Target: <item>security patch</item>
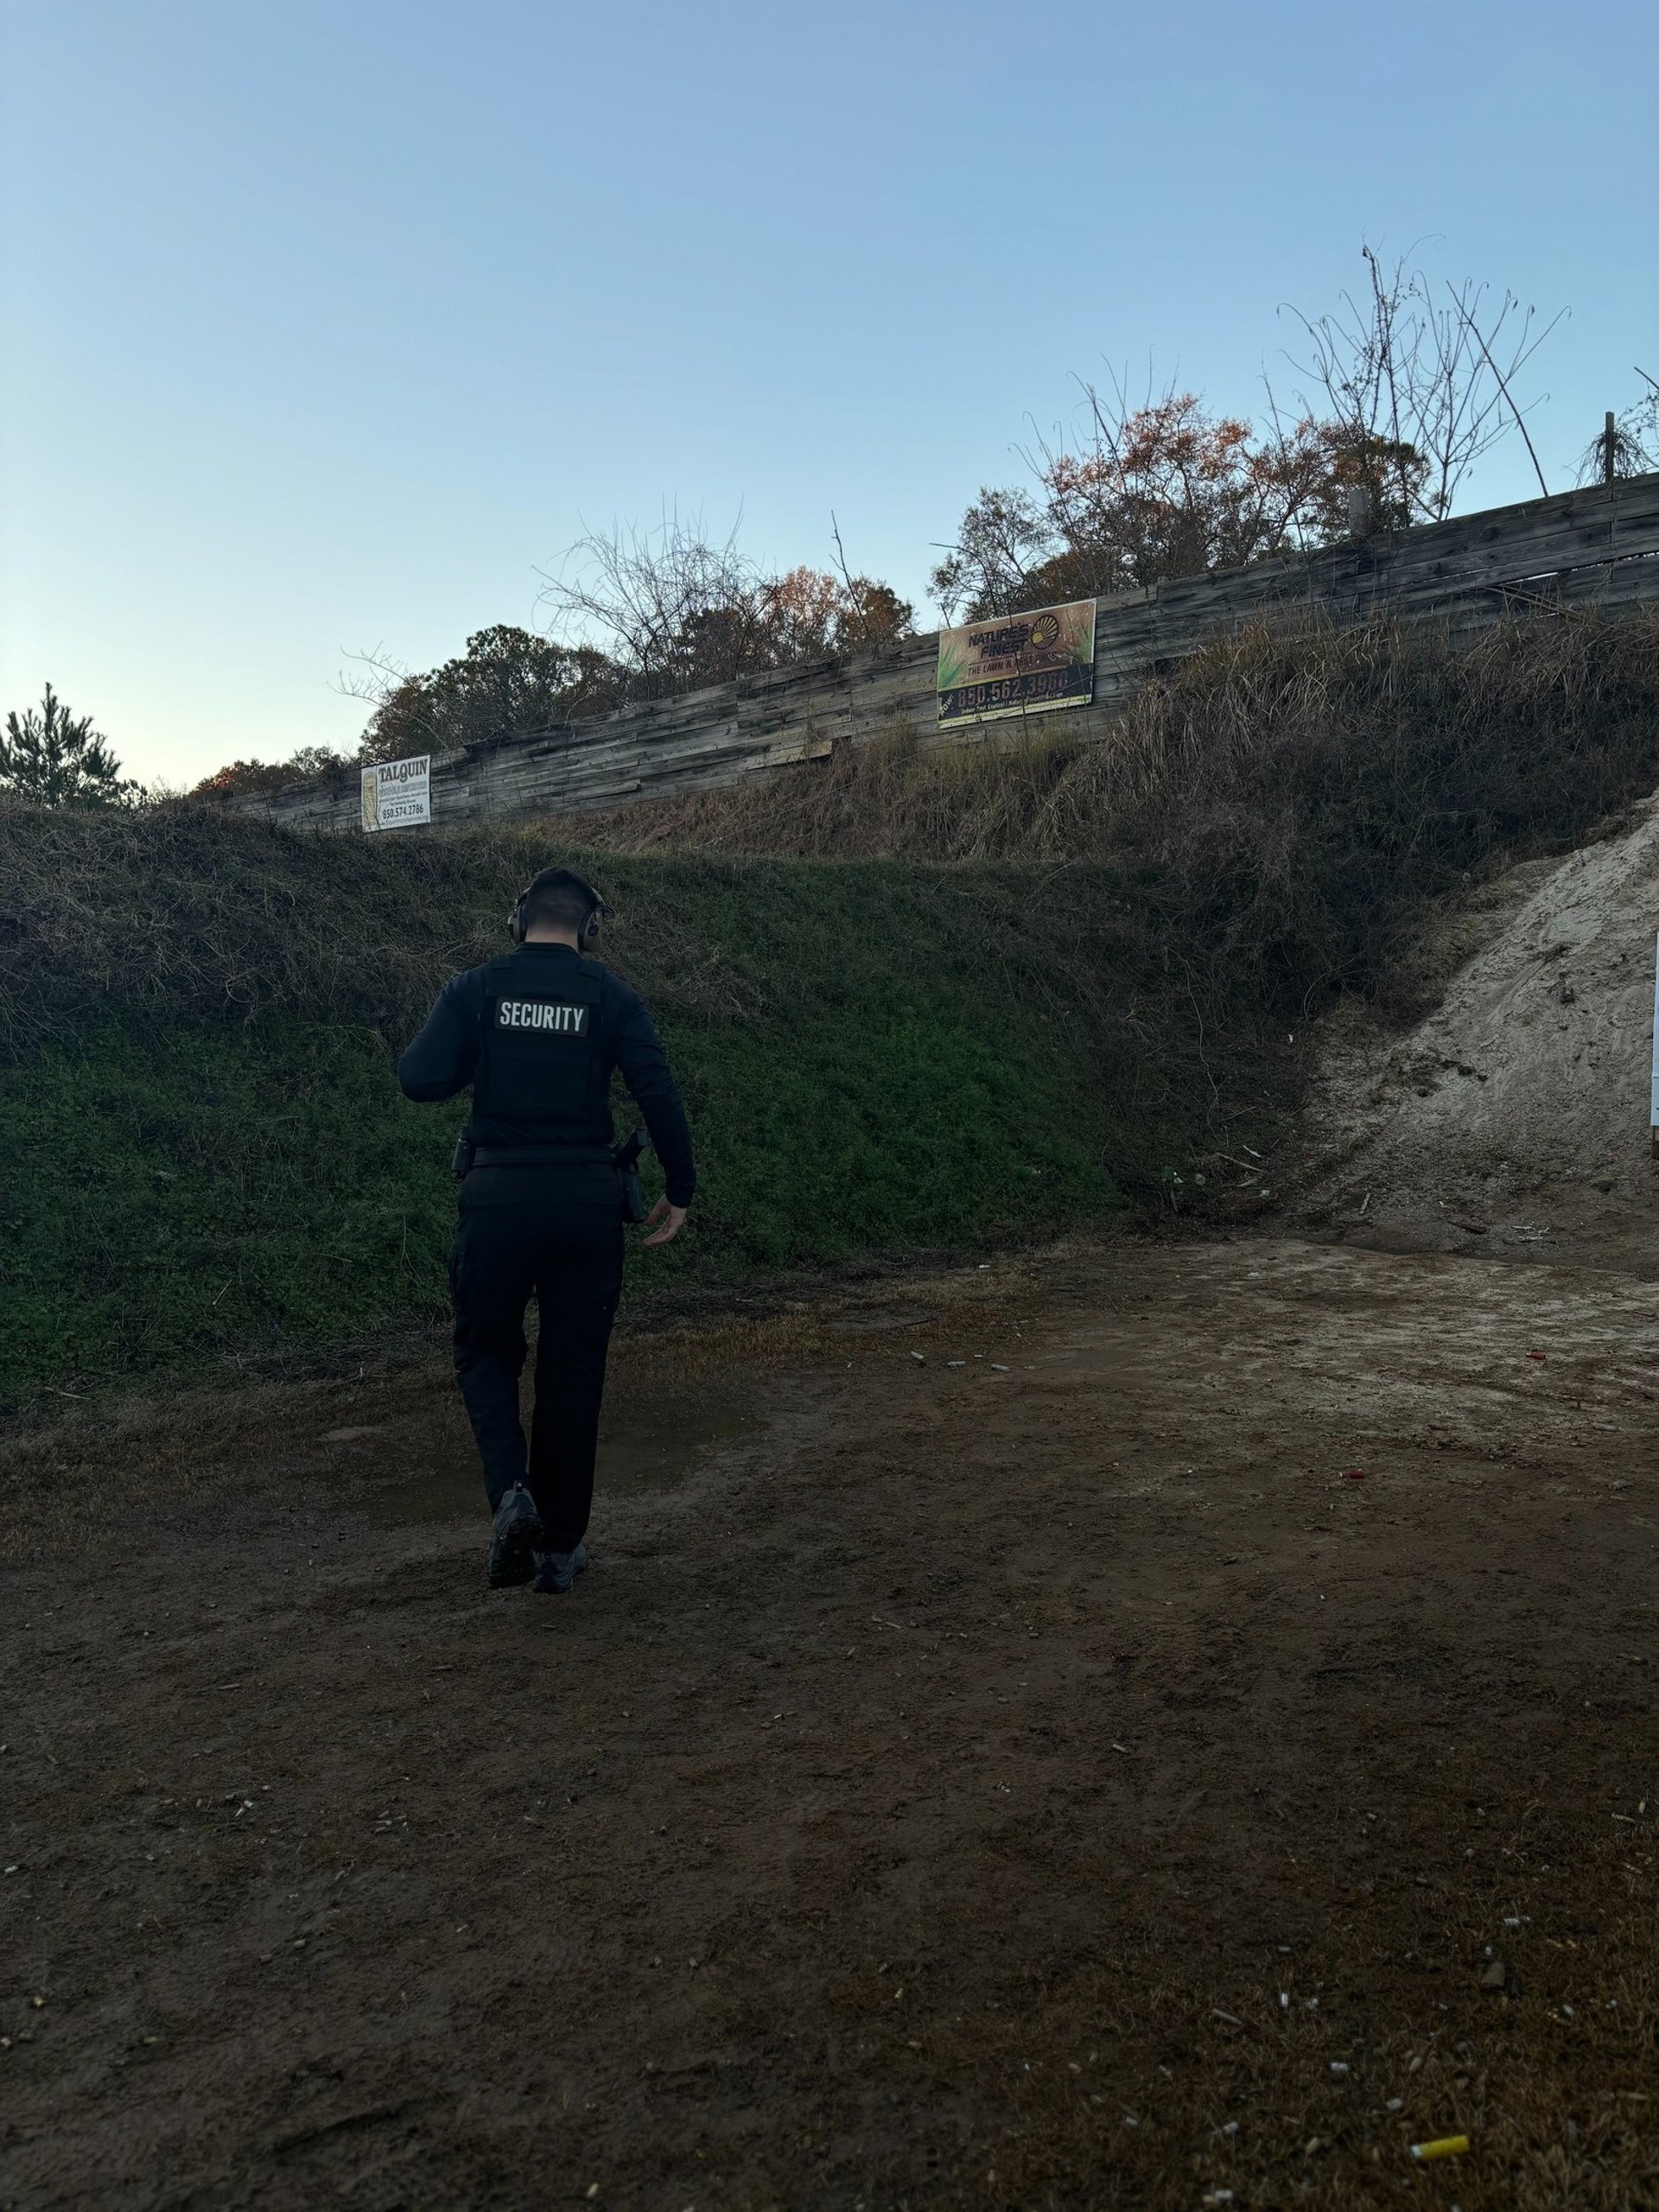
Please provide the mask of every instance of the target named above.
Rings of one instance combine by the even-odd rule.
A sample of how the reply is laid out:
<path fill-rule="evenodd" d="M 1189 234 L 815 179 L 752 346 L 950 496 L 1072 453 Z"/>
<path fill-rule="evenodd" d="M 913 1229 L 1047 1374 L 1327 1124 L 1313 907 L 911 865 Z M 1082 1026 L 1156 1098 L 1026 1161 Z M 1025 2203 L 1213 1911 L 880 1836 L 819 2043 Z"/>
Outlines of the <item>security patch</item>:
<path fill-rule="evenodd" d="M 590 1009 L 587 1005 L 528 1000 L 502 999 L 497 1002 L 496 1027 L 501 1030 L 537 1031 L 575 1036 L 586 1036 Z"/>

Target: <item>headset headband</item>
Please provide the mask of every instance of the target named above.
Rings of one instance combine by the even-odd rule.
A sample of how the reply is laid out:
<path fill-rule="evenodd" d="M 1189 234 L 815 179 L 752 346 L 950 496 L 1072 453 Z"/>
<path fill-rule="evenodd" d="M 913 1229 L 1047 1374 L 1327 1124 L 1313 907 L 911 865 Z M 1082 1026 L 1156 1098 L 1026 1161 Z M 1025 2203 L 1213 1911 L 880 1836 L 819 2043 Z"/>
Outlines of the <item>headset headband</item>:
<path fill-rule="evenodd" d="M 525 941 L 525 906 L 533 894 L 543 888 L 568 887 L 577 890 L 588 902 L 588 911 L 578 931 L 579 944 L 588 944 L 598 938 L 601 918 L 609 917 L 613 911 L 595 887 L 572 870 L 558 867 L 539 872 L 521 892 L 507 918 L 508 935 L 516 945 Z"/>

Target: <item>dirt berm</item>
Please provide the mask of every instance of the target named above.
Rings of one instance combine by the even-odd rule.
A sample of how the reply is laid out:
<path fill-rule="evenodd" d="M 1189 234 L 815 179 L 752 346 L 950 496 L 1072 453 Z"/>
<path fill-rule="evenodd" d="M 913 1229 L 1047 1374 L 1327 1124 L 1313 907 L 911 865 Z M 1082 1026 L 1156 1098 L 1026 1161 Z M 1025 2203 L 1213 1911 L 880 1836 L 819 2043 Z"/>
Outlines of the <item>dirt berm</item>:
<path fill-rule="evenodd" d="M 1300 1223 L 1435 1250 L 1482 1248 L 1507 1254 L 1651 1261 L 1659 1252 L 1659 1187 L 1649 1131 L 1659 878 L 1659 800 L 1649 800 L 1621 832 L 1560 858 L 1525 861 L 1496 880 L 1443 925 L 1436 957 L 1457 963 L 1435 1010 L 1402 1035 L 1353 1001 L 1328 1021 L 1307 1110 L 1308 1154 L 1290 1214 Z"/>

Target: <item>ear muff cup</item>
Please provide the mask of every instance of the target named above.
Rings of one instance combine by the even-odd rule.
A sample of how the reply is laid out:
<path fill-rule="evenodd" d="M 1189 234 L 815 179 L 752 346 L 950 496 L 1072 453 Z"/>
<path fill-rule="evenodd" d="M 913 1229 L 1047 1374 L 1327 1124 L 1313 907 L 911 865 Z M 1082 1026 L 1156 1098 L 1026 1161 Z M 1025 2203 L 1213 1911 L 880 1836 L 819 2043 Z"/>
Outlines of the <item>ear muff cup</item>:
<path fill-rule="evenodd" d="M 570 871 L 557 871 L 566 880 L 578 887 L 589 901 L 589 910 L 578 931 L 579 944 L 586 945 L 598 939 L 602 918 L 610 912 L 599 892 L 590 884 Z M 536 887 L 535 879 L 520 893 L 507 918 L 507 931 L 511 942 L 518 945 L 524 941 L 526 931 L 525 909 L 529 899 Z"/>

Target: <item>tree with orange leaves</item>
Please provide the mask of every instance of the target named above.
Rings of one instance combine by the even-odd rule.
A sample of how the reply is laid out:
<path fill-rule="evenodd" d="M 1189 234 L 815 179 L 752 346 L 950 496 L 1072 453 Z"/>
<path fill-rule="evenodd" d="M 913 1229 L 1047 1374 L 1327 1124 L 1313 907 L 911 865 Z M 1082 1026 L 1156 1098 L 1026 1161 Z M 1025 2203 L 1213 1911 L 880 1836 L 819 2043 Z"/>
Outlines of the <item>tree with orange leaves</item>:
<path fill-rule="evenodd" d="M 1308 418 L 1260 433 L 1243 417 L 1211 416 L 1198 394 L 1173 392 L 1138 410 L 1109 407 L 1090 391 L 1090 435 L 1080 451 L 1043 449 L 1035 471 L 1038 490 L 983 488 L 932 576 L 933 588 L 948 613 L 963 607 L 969 620 L 1076 598 L 1102 596 L 1240 565 L 1336 536 L 1347 527 L 1349 485 L 1367 490 L 1376 526 L 1396 526 L 1409 519 L 1392 487 L 1412 461 L 1386 467 L 1382 441 Z"/>
<path fill-rule="evenodd" d="M 1369 531 L 1444 520 L 1478 461 L 1508 435 L 1519 434 L 1547 493 L 1526 422 L 1530 401 L 1516 396 L 1518 379 L 1561 318 L 1538 324 L 1533 309 L 1475 281 L 1433 283 L 1408 259 L 1387 264 L 1366 245 L 1364 291 L 1317 320 L 1287 309 L 1306 345 L 1299 416 L 1287 425 L 1268 388 L 1269 424 L 1262 431 L 1240 416 L 1213 417 L 1196 394 L 1169 390 L 1159 399 L 1131 410 L 1120 385 L 1110 398 L 1087 386 L 1088 426 L 1079 451 L 1041 449 L 1030 459 L 1036 488 L 982 488 L 931 581 L 949 616 L 960 607 L 971 619 L 1169 582 L 1327 542 L 1351 529 L 1351 493 L 1358 493 Z"/>

